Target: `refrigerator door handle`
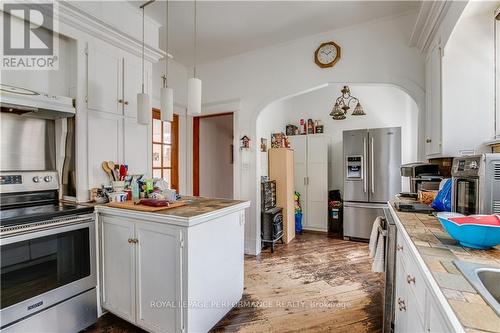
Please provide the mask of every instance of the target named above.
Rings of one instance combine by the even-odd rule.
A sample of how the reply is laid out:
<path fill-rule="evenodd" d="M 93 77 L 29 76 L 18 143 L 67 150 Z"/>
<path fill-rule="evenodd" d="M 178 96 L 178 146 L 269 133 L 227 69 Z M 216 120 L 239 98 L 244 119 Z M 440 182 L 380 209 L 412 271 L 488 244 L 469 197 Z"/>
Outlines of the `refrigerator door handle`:
<path fill-rule="evenodd" d="M 363 139 L 363 167 L 363 185 L 364 193 L 368 192 L 367 191 L 367 179 L 366 164 L 367 158 L 366 154 L 367 148 L 367 140 L 365 136 Z"/>
<path fill-rule="evenodd" d="M 370 173 L 371 189 L 371 193 L 374 194 L 375 192 L 374 186 L 375 188 L 374 179 L 374 139 L 372 136 L 370 139 L 370 169 L 371 175 Z"/>

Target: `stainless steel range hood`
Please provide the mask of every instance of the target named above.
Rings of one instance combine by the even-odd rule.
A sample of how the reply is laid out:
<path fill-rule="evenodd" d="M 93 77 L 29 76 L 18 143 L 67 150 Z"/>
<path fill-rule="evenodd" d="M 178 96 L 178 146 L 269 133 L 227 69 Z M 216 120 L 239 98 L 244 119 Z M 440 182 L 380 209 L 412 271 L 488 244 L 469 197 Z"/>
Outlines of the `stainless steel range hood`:
<path fill-rule="evenodd" d="M 75 108 L 73 104 L 73 99 L 69 97 L 55 96 L 26 89 L 3 84 L 0 84 L 0 98 L 1 112 L 19 115 L 21 116 L 45 119 L 57 119 L 71 117 L 75 115 Z"/>

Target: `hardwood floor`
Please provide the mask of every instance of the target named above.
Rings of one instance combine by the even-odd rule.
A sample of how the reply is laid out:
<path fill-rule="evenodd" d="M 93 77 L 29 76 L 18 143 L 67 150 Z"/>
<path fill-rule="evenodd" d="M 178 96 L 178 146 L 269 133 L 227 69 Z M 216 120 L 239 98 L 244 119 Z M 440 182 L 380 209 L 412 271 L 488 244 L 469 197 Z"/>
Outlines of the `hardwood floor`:
<path fill-rule="evenodd" d="M 278 244 L 273 255 L 267 248 L 260 256 L 246 256 L 245 261 L 245 286 L 244 295 L 240 305 L 232 310 L 213 328 L 213 332 L 348 332 L 380 332 L 382 323 L 383 301 L 383 275 L 371 272 L 371 262 L 368 256 L 368 244 L 334 239 L 315 233 L 304 233 L 287 245 Z M 87 331 L 91 332 L 130 332 L 141 331 L 110 314 L 99 319 L 98 324 Z"/>

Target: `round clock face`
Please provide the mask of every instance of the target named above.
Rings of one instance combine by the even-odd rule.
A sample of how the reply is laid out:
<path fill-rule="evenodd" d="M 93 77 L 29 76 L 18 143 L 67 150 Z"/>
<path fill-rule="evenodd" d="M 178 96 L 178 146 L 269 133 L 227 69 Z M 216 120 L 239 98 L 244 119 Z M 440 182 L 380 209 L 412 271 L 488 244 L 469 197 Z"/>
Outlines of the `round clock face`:
<path fill-rule="evenodd" d="M 320 46 L 317 50 L 315 56 L 315 62 L 321 67 L 331 67 L 337 62 L 340 57 L 340 48 L 334 42 L 328 42 L 330 43 L 325 43 Z"/>

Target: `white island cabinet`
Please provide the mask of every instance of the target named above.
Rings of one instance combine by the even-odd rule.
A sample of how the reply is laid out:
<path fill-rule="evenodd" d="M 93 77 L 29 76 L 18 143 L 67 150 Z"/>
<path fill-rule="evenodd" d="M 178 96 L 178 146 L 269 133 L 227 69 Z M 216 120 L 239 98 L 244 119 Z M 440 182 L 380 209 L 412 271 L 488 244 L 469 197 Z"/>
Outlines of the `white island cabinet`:
<path fill-rule="evenodd" d="M 102 308 L 150 332 L 207 332 L 241 299 L 243 291 L 244 209 L 249 206 L 249 202 L 200 198 L 191 198 L 192 202 L 185 206 L 155 213 L 133 211 L 102 206 L 98 206 L 100 277 L 99 289 Z"/>

